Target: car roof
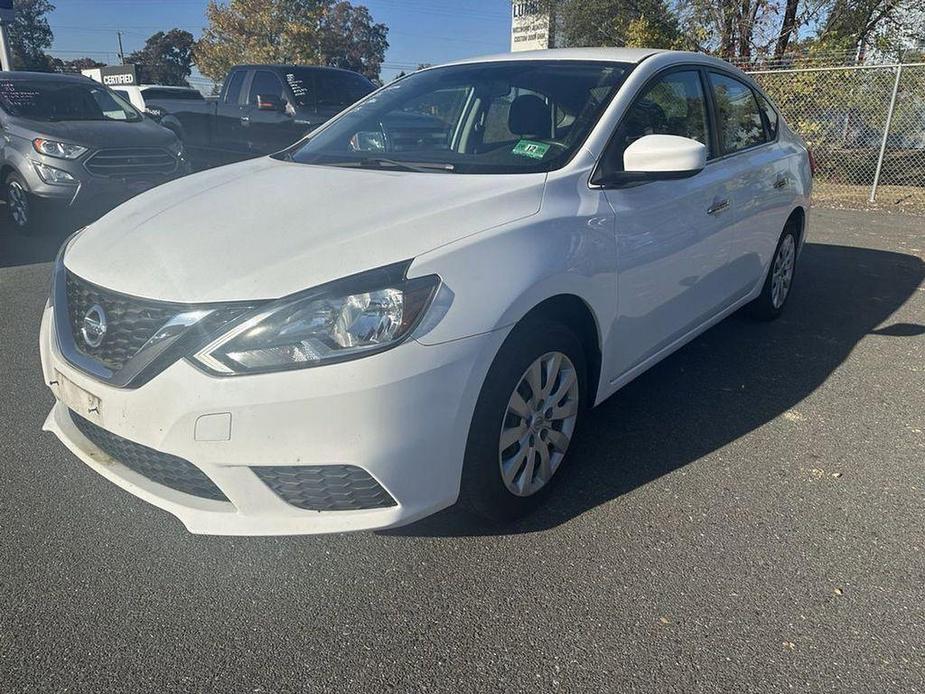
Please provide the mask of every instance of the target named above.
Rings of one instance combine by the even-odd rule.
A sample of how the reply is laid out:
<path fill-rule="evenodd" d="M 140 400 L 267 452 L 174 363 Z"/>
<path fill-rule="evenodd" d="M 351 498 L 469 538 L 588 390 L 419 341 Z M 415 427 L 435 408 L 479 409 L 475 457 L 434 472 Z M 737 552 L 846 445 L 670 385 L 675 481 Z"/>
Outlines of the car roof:
<path fill-rule="evenodd" d="M 730 64 L 718 58 L 701 53 L 647 48 L 561 48 L 496 54 L 472 57 L 446 63 L 442 65 L 460 65 L 485 62 L 536 61 L 574 61 L 607 62 L 638 64 L 650 57 L 657 56 L 669 61 L 673 58 L 679 62 L 688 62 L 712 65 L 736 72 L 742 72 Z"/>
<path fill-rule="evenodd" d="M 0 71 L 0 78 L 15 81 L 23 80 L 38 81 L 52 81 L 83 82 L 92 81 L 88 77 L 81 75 L 62 73 L 34 72 L 26 71 Z"/>
<path fill-rule="evenodd" d="M 637 48 L 558 48 L 550 49 L 493 54 L 454 61 L 444 64 L 463 64 L 485 62 L 549 60 L 576 61 L 597 61 L 631 63 L 637 63 L 654 54 L 669 52 L 661 49 Z"/>

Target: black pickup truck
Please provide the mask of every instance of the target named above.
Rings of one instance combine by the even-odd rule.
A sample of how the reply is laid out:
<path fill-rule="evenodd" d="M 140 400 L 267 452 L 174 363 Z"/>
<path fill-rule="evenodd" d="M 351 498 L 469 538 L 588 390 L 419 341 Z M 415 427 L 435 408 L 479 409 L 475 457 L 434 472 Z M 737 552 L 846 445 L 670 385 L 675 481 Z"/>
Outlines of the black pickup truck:
<path fill-rule="evenodd" d="M 342 69 L 294 65 L 240 65 L 230 69 L 217 100 L 204 101 L 163 99 L 158 100 L 160 124 L 174 131 L 181 140 L 193 165 L 200 168 L 222 164 L 272 153 L 285 148 L 339 112 L 375 89 L 374 84 L 362 75 Z"/>

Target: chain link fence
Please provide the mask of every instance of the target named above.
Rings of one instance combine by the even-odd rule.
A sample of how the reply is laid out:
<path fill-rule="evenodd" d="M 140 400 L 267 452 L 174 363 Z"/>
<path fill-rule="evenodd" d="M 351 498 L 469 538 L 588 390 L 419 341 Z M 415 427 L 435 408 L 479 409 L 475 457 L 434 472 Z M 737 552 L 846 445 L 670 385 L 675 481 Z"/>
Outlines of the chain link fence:
<path fill-rule="evenodd" d="M 787 121 L 807 142 L 813 152 L 817 166 L 814 184 L 814 202 L 829 206 L 852 207 L 900 208 L 925 213 L 925 63 L 904 64 L 859 65 L 751 70 L 751 74 L 778 105 Z"/>

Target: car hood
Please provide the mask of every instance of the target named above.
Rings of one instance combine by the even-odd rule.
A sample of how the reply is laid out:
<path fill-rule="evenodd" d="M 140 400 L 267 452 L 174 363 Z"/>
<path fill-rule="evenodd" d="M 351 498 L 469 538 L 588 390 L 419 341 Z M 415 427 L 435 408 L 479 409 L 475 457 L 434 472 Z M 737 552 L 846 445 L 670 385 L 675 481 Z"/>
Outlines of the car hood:
<path fill-rule="evenodd" d="M 168 146 L 176 140 L 176 136 L 169 130 L 146 118 L 141 121 L 133 122 L 103 121 L 56 121 L 48 122 L 20 119 L 11 119 L 12 128 L 24 131 L 23 136 L 31 139 L 36 136 L 42 136 L 48 139 L 55 139 L 84 146 L 93 149 L 116 147 Z"/>
<path fill-rule="evenodd" d="M 541 203 L 546 174 L 472 175 L 365 170 L 305 165 L 263 158 L 207 171 L 165 184 L 132 199 L 88 227 L 69 248 L 64 263 L 71 272 L 102 287 L 140 297 L 190 303 L 277 298 L 351 274 L 411 258 L 465 236 L 537 213 Z"/>

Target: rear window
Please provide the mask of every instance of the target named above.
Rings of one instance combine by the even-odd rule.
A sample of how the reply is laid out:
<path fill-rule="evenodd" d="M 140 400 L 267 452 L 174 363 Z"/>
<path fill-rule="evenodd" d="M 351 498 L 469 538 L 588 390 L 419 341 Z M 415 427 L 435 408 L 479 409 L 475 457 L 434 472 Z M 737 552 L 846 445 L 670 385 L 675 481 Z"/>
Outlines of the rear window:
<path fill-rule="evenodd" d="M 724 153 L 733 153 L 764 143 L 766 139 L 763 122 L 754 93 L 749 86 L 729 76 L 710 72 L 710 81 L 716 106 L 720 140 L 720 144 Z"/>

